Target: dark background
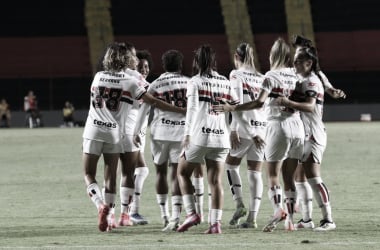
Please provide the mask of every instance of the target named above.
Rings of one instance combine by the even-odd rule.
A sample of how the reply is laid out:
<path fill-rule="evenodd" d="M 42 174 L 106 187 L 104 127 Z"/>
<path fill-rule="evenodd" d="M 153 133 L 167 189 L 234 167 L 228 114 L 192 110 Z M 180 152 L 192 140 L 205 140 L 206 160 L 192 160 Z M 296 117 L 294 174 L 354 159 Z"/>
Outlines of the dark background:
<path fill-rule="evenodd" d="M 89 52 L 84 13 L 84 0 L 38 0 L 34 1 L 14 0 L 2 2 L 0 42 L 1 63 L 0 68 L 0 97 L 6 98 L 15 112 L 23 109 L 23 98 L 29 90 L 33 90 L 37 96 L 41 110 L 57 110 L 62 108 L 65 101 L 70 100 L 77 109 L 87 109 L 89 104 L 89 87 L 93 76 L 90 63 Z M 312 14 L 316 43 L 319 53 L 322 69 L 335 87 L 344 89 L 348 96 L 347 100 L 336 101 L 327 97 L 325 102 L 335 104 L 357 104 L 380 103 L 379 93 L 380 53 L 380 5 L 378 0 L 311 0 Z M 163 52 L 169 49 L 178 49 L 185 55 L 184 73 L 190 75 L 193 52 L 198 46 L 204 43 L 212 44 L 217 53 L 218 70 L 227 77 L 233 66 L 230 60 L 229 51 L 219 0 L 165 0 L 155 1 L 143 0 L 135 1 L 111 0 L 111 13 L 114 36 L 116 41 L 128 41 L 134 44 L 137 49 L 147 49 L 152 53 L 155 66 L 149 80 L 155 79 L 162 71 L 160 58 Z M 274 40 L 280 36 L 287 40 L 286 20 L 284 2 L 277 0 L 247 0 L 251 20 L 251 24 L 262 72 L 269 70 L 269 50 Z"/>

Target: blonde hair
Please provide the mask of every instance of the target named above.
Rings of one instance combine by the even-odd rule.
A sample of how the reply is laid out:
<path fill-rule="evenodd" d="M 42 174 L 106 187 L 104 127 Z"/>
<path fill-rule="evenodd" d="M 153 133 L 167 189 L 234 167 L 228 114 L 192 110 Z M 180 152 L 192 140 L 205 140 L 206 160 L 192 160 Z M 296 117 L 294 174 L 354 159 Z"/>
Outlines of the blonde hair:
<path fill-rule="evenodd" d="M 125 44 L 123 43 L 114 42 L 107 47 L 107 50 L 103 59 L 103 66 L 106 71 L 118 72 L 126 68 L 127 58 L 127 50 Z"/>
<path fill-rule="evenodd" d="M 290 52 L 290 48 L 288 44 L 281 38 L 278 38 L 274 43 L 271 49 L 269 58 L 270 62 L 270 66 L 271 70 L 280 68 L 289 67 L 290 67 L 291 61 Z"/>

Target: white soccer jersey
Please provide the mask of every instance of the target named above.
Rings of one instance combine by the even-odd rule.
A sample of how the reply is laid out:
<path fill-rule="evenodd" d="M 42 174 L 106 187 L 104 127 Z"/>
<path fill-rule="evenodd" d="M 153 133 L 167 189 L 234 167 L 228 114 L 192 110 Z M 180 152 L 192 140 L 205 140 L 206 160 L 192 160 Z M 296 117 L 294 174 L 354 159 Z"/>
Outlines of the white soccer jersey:
<path fill-rule="evenodd" d="M 254 72 L 248 69 L 240 68 L 240 69 L 231 71 L 230 76 L 231 85 L 235 90 L 241 103 L 249 102 L 257 99 L 261 90 L 262 85 L 264 78 L 262 74 Z M 242 119 L 246 122 L 238 125 L 238 132 L 240 137 L 248 139 L 252 139 L 241 126 L 246 126 L 249 131 L 253 130 L 262 136 L 265 136 L 265 129 L 267 122 L 267 116 L 266 118 L 265 104 L 262 108 L 258 109 L 254 109 L 247 111 L 242 111 Z M 237 122 L 234 118 L 230 128 Z"/>
<path fill-rule="evenodd" d="M 304 124 L 305 130 L 305 137 L 313 139 L 320 145 L 326 145 L 326 140 L 325 127 L 322 120 L 323 113 L 324 91 L 323 85 L 318 76 L 313 73 L 307 78 L 300 78 L 300 82 L 297 85 L 296 90 L 298 98 L 300 98 L 300 101 L 304 100 L 308 97 L 316 97 L 316 104 L 314 110 L 311 112 L 301 112 L 301 118 Z"/>
<path fill-rule="evenodd" d="M 218 74 L 217 72 L 213 71 L 212 76 L 208 77 L 197 75 L 191 78 L 188 85 L 187 94 L 188 99 L 186 119 L 185 130 L 185 135 L 190 135 L 191 143 L 195 145 L 213 148 L 230 148 L 228 121 L 228 114 L 223 112 L 217 113 L 213 111 L 212 106 L 220 103 L 218 99 L 223 98 L 233 105 L 239 103 L 239 101 L 235 91 L 232 89 L 230 81 L 225 77 Z"/>
<path fill-rule="evenodd" d="M 134 99 L 138 99 L 146 92 L 145 88 L 141 87 L 141 83 L 136 79 L 129 76 L 123 72 L 111 73 L 112 72 L 101 71 L 96 74 L 91 86 L 91 99 L 89 112 L 84 130 L 83 137 L 87 139 L 101 141 L 113 144 L 119 143 L 124 129 L 126 114 Z"/>
<path fill-rule="evenodd" d="M 138 100 L 131 100 L 134 102 L 128 104 L 132 105 L 131 106 L 127 115 L 125 126 L 125 130 L 124 133 L 128 135 L 133 135 L 133 133 L 136 122 L 138 111 L 142 101 Z M 131 76 L 139 80 L 139 82 L 141 86 L 147 89 L 149 85 L 149 84 L 139 72 L 135 70 L 129 69 L 127 68 L 125 71 L 127 75 Z M 146 133 L 145 132 L 147 126 L 148 120 L 147 118 L 142 127 L 142 132 Z"/>
<path fill-rule="evenodd" d="M 299 115 L 299 112 L 293 109 L 282 106 L 278 106 L 275 102 L 275 98 L 282 96 L 289 98 L 292 94 L 296 86 L 297 78 L 296 74 L 293 68 L 280 68 L 282 69 L 272 70 L 268 71 L 265 75 L 265 79 L 263 83 L 263 89 L 269 93 L 268 114 L 268 120 L 281 120 L 294 114 Z"/>
<path fill-rule="evenodd" d="M 178 107 L 186 108 L 187 100 L 186 94 L 188 82 L 190 78 L 179 73 L 166 72 L 160 75 L 149 87 L 148 92 L 153 95 L 153 96 Z M 154 111 L 154 115 L 151 124 L 151 136 L 154 140 L 177 141 L 182 141 L 183 137 L 186 117 L 184 114 L 173 112 L 164 111 L 156 108 Z"/>

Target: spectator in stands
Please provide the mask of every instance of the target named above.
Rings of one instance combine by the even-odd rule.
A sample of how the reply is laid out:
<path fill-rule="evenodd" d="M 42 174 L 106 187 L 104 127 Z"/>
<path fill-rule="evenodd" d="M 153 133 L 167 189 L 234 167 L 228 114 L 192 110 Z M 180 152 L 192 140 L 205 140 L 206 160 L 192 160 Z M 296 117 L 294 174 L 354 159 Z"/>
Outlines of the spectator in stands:
<path fill-rule="evenodd" d="M 1 125 L 0 127 L 4 127 L 9 128 L 11 124 L 11 114 L 9 105 L 6 100 L 7 99 L 2 98 L 0 104 L 0 117 Z"/>
<path fill-rule="evenodd" d="M 67 127 L 73 127 L 74 125 L 74 110 L 75 110 L 73 105 L 68 101 L 66 101 L 63 108 L 63 116 L 64 126 Z"/>
<path fill-rule="evenodd" d="M 38 103 L 37 98 L 32 90 L 30 90 L 26 96 L 24 98 L 24 111 L 26 111 L 26 126 L 30 128 L 33 128 L 42 126 L 41 116 L 38 107 Z"/>

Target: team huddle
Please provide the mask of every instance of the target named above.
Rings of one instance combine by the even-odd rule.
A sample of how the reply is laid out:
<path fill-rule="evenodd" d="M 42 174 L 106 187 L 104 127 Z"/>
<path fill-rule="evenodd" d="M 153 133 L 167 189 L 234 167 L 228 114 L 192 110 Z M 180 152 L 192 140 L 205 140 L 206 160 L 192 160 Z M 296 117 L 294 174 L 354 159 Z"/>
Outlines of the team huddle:
<path fill-rule="evenodd" d="M 193 62 L 193 77 L 188 77 L 182 74 L 183 55 L 177 50 L 169 50 L 162 55 L 162 64 L 165 72 L 150 84 L 146 80 L 152 63 L 148 53 L 143 51 L 137 52 L 132 44 L 115 42 L 108 46 L 100 67 L 92 82 L 90 108 L 83 135 L 83 156 L 84 176 L 87 192 L 98 211 L 98 226 L 100 231 L 109 231 L 116 227 L 149 223 L 139 212 L 143 183 L 149 172 L 144 159 L 145 138 L 149 114 L 153 112 L 150 127 L 150 147 L 157 175 L 155 189 L 164 231 L 183 232 L 207 219 L 208 227 L 205 234 L 220 234 L 224 199 L 222 182 L 225 168 L 236 209 L 229 221 L 230 227 L 245 228 L 257 228 L 257 219 L 263 192 L 262 168 L 265 162 L 268 172 L 268 196 L 273 208 L 273 216 L 263 228 L 263 232 L 272 232 L 280 222 L 284 221 L 284 229 L 291 231 L 305 229 L 320 231 L 334 230 L 336 226 L 333 221 L 328 190 L 320 175 L 320 167 L 327 141 L 322 119 L 324 92 L 335 98 L 345 98 L 345 92 L 334 88 L 319 68 L 317 52 L 310 40 L 296 35 L 293 41 L 295 54 L 292 60 L 289 44 L 280 38 L 275 41 L 270 52 L 270 69 L 264 76 L 255 69 L 252 47 L 246 43 L 239 44 L 234 55 L 235 69 L 231 71 L 229 79 L 216 72 L 215 51 L 208 45 L 202 45 L 196 50 Z M 250 194 L 248 209 L 243 201 L 242 192 L 242 183 L 239 170 L 241 161 L 245 156 L 247 161 L 247 171 Z M 208 216 L 204 219 L 203 206 L 203 172 L 206 168 L 209 198 Z M 121 172 L 120 189 L 120 216 L 117 222 L 115 214 L 117 173 L 119 167 Z M 102 191 L 96 180 L 97 163 L 102 154 L 104 161 L 104 181 Z M 313 196 L 321 209 L 322 217 L 319 225 L 315 226 L 312 219 Z M 299 222 L 292 221 L 295 211 L 301 212 L 302 218 Z M 182 207 L 186 214 L 184 221 L 180 222 Z M 169 188 L 171 195 L 171 206 L 169 206 Z M 240 219 L 245 216 L 246 220 L 240 224 Z M 284 188 L 280 183 L 281 172 Z M 168 168 L 171 172 L 168 181 Z"/>

